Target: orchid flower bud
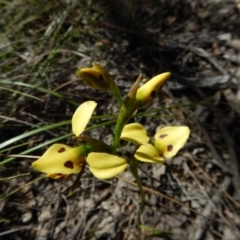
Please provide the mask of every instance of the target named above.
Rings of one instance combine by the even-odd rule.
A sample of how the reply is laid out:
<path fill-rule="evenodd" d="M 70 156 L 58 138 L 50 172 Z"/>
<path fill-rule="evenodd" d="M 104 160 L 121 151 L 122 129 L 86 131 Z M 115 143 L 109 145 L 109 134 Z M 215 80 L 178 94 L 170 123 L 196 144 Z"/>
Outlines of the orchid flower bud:
<path fill-rule="evenodd" d="M 76 75 L 82 79 L 86 85 L 87 85 L 95 89 L 108 91 L 113 93 L 115 94 L 119 94 L 119 90 L 115 82 L 111 76 L 106 69 L 99 65 L 95 63 L 93 63 L 93 67 L 91 68 L 83 68 L 76 71 Z"/>
<path fill-rule="evenodd" d="M 157 75 L 157 76 L 154 77 L 147 82 L 137 90 L 136 99 L 136 101 L 138 108 L 144 107 L 151 103 L 152 102 L 154 98 L 161 89 L 164 84 L 168 79 L 170 77 L 170 73 L 168 72 Z"/>

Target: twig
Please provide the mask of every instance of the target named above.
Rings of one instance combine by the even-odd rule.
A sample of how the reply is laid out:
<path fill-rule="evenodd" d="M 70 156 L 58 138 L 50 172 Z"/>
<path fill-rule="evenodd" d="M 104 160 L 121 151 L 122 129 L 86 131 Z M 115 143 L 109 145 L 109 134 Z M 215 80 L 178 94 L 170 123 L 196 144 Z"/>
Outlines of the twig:
<path fill-rule="evenodd" d="M 211 151 L 213 155 L 213 159 L 215 159 L 214 164 L 215 164 L 221 168 L 221 169 L 227 173 L 231 172 L 230 171 L 225 165 L 225 161 L 221 155 L 220 155 L 216 149 L 212 140 L 210 136 L 201 123 L 199 121 L 199 125 L 200 129 L 204 136 L 207 147 L 208 146 Z"/>
<path fill-rule="evenodd" d="M 210 216 L 214 210 L 214 205 L 213 205 L 209 203 L 204 209 L 202 213 L 202 215 L 203 216 L 199 215 L 195 222 L 197 226 L 197 229 L 194 235 L 193 240 L 198 240 L 202 239 L 203 235 L 206 231 L 207 226 L 208 228 L 208 224 L 210 217 Z M 220 203 L 221 199 L 221 191 L 218 191 L 211 199 L 214 204 L 217 205 Z M 225 178 L 221 185 L 221 188 L 226 190 L 230 185 L 231 181 L 232 180 L 228 177 L 225 177 Z M 203 217 L 204 215 L 204 219 Z"/>
<path fill-rule="evenodd" d="M 226 127 L 223 118 L 224 120 L 223 114 L 219 111 L 221 110 L 216 109 L 215 114 L 217 120 L 218 118 L 217 124 L 223 136 L 223 140 L 224 140 L 227 147 L 231 162 L 231 171 L 233 175 L 233 182 L 235 189 L 236 196 L 239 201 L 240 199 L 240 187 L 239 168 L 239 162 L 234 148 L 235 144 Z"/>
<path fill-rule="evenodd" d="M 196 182 L 199 188 L 202 192 L 204 196 L 208 199 L 208 205 L 211 205 L 211 209 L 212 207 L 217 213 L 225 222 L 228 225 L 230 225 L 230 223 L 223 215 L 216 206 L 215 203 L 214 203 L 205 189 L 199 181 L 195 175 L 190 169 L 186 161 L 186 166 L 189 173 Z"/>
<path fill-rule="evenodd" d="M 177 204 L 188 209 L 192 212 L 198 215 L 202 216 L 202 217 L 212 221 L 214 221 L 215 220 L 211 218 L 207 216 L 206 216 L 202 213 L 200 213 L 194 209 L 179 201 L 167 195 L 155 190 L 143 186 L 143 188 L 144 190 L 157 195 L 164 198 Z M 115 177 L 126 182 L 134 186 L 137 186 L 137 184 L 125 178 L 123 178 L 119 176 Z"/>
<path fill-rule="evenodd" d="M 206 178 L 206 179 L 212 183 L 222 191 L 225 196 L 226 197 L 233 203 L 235 207 L 240 208 L 240 203 L 233 198 L 228 192 L 223 189 L 221 189 L 221 186 L 214 181 L 198 164 L 195 160 L 191 154 L 189 154 L 189 158 L 192 162 L 200 171 Z"/>

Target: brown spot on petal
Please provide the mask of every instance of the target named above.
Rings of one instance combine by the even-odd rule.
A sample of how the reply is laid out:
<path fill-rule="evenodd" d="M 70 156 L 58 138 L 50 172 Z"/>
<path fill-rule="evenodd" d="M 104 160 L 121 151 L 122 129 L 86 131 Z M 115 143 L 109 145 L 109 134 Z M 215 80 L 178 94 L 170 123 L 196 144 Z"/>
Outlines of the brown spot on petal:
<path fill-rule="evenodd" d="M 98 79 L 102 82 L 104 82 L 104 79 L 102 75 L 100 74 L 98 77 Z"/>
<path fill-rule="evenodd" d="M 167 136 L 169 135 L 167 134 L 162 134 L 158 137 L 161 138 L 162 138 L 162 139 L 166 137 Z"/>
<path fill-rule="evenodd" d="M 168 145 L 167 147 L 167 151 L 170 152 L 173 150 L 173 146 L 172 145 Z"/>
<path fill-rule="evenodd" d="M 154 98 L 156 95 L 156 91 L 154 91 L 156 90 L 152 91 L 150 95 L 152 96 L 150 97 Z"/>
<path fill-rule="evenodd" d="M 73 169 L 74 167 L 74 165 L 72 161 L 68 160 L 68 161 L 64 163 L 64 166 L 67 168 Z"/>
<path fill-rule="evenodd" d="M 59 149 L 58 152 L 61 153 L 67 150 L 63 147 Z"/>

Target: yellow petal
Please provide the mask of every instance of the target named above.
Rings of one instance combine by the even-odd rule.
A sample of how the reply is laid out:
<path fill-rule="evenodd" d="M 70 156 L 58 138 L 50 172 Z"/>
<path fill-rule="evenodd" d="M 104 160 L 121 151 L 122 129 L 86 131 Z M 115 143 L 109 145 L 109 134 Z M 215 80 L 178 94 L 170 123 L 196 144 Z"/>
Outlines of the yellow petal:
<path fill-rule="evenodd" d="M 160 90 L 164 84 L 168 79 L 170 77 L 170 73 L 168 72 L 166 72 L 158 75 L 149 80 L 149 81 L 139 88 L 136 95 L 136 101 L 139 108 L 142 107 L 143 107 L 151 103 L 154 98 Z"/>
<path fill-rule="evenodd" d="M 83 146 L 72 148 L 66 145 L 62 144 L 55 144 L 48 148 L 48 149 L 39 159 L 32 163 L 32 166 L 37 170 L 45 173 L 49 175 L 49 176 L 53 178 L 58 179 L 66 177 L 65 175 L 69 175 L 75 173 L 77 173 L 81 171 L 81 164 L 84 159 L 83 152 L 85 151 Z"/>
<path fill-rule="evenodd" d="M 163 163 L 164 161 L 165 160 L 161 157 L 159 155 L 157 150 L 153 145 L 149 144 L 144 144 L 146 145 L 141 145 L 137 150 L 134 155 L 134 157 L 140 161 L 144 162 L 157 163 Z"/>
<path fill-rule="evenodd" d="M 145 129 L 141 124 L 137 123 L 133 123 L 125 125 L 121 134 L 121 139 L 131 142 L 135 144 L 142 144 L 147 143 L 149 142 L 149 138 Z"/>
<path fill-rule="evenodd" d="M 170 158 L 177 154 L 178 151 L 183 147 L 187 140 L 190 134 L 190 130 L 188 127 L 184 126 L 168 126 L 158 130 L 154 137 L 155 141 L 154 145 L 157 149 L 159 154 L 162 155 L 167 158 Z"/>
<path fill-rule="evenodd" d="M 90 170 L 96 178 L 101 179 L 107 179 L 115 177 L 117 175 L 125 170 L 127 166 L 127 164 L 126 160 L 120 157 L 113 155 L 105 153 L 97 153 L 93 152 L 88 155 L 87 160 L 86 160 L 89 165 Z"/>
<path fill-rule="evenodd" d="M 73 115 L 72 120 L 72 131 L 75 136 L 79 136 L 84 130 L 90 119 L 96 106 L 97 106 L 97 103 L 93 101 L 89 101 L 85 102 L 79 106 Z"/>

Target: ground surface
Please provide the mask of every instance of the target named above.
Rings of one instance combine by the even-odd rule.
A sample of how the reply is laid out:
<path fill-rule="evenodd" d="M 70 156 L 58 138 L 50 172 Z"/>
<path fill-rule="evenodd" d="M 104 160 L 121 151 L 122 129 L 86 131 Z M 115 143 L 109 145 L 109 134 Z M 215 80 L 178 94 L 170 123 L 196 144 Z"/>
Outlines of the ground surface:
<path fill-rule="evenodd" d="M 13 1 L 0 1 L 1 16 L 0 51 L 1 57 L 0 70 L 0 149 L 1 153 L 0 186 L 1 195 L 0 206 L 0 239 L 184 239 L 205 240 L 218 239 L 231 240 L 240 239 L 240 180 L 239 176 L 240 140 L 240 1 L 183 1 L 146 1 L 142 0 L 118 1 L 114 4 L 110 1 L 39 1 L 15 0 Z M 98 102 L 97 115 L 117 113 L 116 104 L 110 95 L 87 88 L 74 74 L 77 68 L 90 67 L 92 62 L 97 62 L 106 67 L 116 80 L 125 95 L 140 73 L 149 78 L 161 72 L 169 71 L 173 74 L 160 95 L 148 110 L 157 109 L 154 113 L 150 113 L 146 116 L 138 116 L 133 120 L 142 122 L 152 136 L 158 126 L 169 125 L 188 125 L 191 129 L 191 136 L 185 147 L 169 164 L 174 170 L 155 164 L 141 164 L 139 169 L 146 194 L 146 205 L 142 218 L 142 230 L 136 230 L 136 219 L 140 200 L 138 189 L 130 183 L 134 180 L 128 171 L 120 175 L 123 179 L 115 179 L 107 181 L 98 181 L 86 170 L 72 197 L 67 196 L 75 177 L 65 181 L 53 181 L 32 169 L 31 162 L 40 155 L 54 142 L 72 144 L 70 118 L 77 106 L 85 100 L 94 100 Z M 93 137 L 109 142 L 112 136 L 112 127 L 106 126 L 88 133 Z M 91 124 L 100 124 L 112 119 L 103 116 L 94 120 Z M 126 148 L 126 155 L 132 150 Z"/>

